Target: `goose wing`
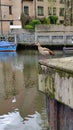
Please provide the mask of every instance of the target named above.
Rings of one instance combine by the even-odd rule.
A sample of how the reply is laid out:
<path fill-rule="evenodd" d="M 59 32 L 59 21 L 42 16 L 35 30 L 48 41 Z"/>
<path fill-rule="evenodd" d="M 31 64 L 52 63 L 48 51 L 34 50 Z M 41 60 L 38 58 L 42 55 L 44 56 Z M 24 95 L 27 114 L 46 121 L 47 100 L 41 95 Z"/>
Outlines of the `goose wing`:
<path fill-rule="evenodd" d="M 44 51 L 48 51 L 50 53 L 48 54 L 54 55 L 54 52 L 53 51 L 49 49 L 44 47 L 43 50 Z"/>

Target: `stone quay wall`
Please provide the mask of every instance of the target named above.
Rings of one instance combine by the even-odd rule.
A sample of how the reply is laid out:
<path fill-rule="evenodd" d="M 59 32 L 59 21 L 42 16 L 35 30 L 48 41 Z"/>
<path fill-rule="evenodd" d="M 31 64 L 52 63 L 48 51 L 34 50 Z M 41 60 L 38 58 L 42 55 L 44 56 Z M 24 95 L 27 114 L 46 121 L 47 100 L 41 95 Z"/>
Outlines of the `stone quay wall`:
<path fill-rule="evenodd" d="M 18 29 L 10 30 L 12 31 L 8 34 L 3 35 L 3 39 L 7 38 L 5 39 L 7 39 L 8 36 L 10 40 L 11 39 L 11 40 L 12 42 L 13 40 L 12 41 L 13 37 L 12 39 L 13 33 L 16 40 L 17 45 L 18 44 L 27 45 L 32 45 L 37 42 L 39 41 L 42 45 L 51 45 L 49 46 L 54 45 L 73 45 L 72 43 L 73 33 L 73 26 L 69 26 L 57 25 L 38 25 L 35 27 L 35 31 L 27 31 L 23 29 Z M 0 38 L 1 40 L 2 38 L 2 34 Z M 10 36 L 11 34 L 11 38 L 10 39 Z"/>
<path fill-rule="evenodd" d="M 50 26 L 46 25 L 37 25 L 35 29 L 35 32 L 30 31 L 28 32 L 29 31 L 24 31 L 20 33 L 17 33 L 17 43 L 20 44 L 18 43 L 24 44 L 28 44 L 30 45 L 34 43 L 39 41 L 42 45 L 46 45 L 44 44 L 49 45 L 72 45 L 73 30 L 73 27 L 71 26 L 56 25 L 48 25 Z"/>

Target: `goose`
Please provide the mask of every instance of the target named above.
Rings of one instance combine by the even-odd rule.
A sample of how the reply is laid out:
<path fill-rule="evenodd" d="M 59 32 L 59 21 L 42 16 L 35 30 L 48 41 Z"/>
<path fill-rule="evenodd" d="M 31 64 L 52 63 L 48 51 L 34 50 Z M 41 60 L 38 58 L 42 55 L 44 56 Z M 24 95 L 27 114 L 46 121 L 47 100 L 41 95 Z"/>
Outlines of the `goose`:
<path fill-rule="evenodd" d="M 54 55 L 54 52 L 48 48 L 44 47 L 41 46 L 39 42 L 36 44 L 38 47 L 38 49 L 39 53 L 43 55 L 43 56 L 50 55 Z"/>

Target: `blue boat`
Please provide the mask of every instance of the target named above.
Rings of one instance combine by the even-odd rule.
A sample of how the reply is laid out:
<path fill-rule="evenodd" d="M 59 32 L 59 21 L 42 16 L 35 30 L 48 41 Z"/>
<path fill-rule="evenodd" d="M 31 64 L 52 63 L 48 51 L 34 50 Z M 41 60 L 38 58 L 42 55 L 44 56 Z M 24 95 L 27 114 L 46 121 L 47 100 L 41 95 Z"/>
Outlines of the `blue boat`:
<path fill-rule="evenodd" d="M 4 41 L 0 41 L 0 52 L 16 52 L 16 44 L 12 42 Z"/>

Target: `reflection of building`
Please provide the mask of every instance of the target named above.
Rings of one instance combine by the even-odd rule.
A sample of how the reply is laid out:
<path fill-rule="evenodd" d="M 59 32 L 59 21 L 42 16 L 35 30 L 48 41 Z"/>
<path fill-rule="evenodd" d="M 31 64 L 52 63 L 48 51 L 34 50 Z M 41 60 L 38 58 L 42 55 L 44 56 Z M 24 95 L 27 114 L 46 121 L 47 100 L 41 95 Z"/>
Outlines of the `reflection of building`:
<path fill-rule="evenodd" d="M 23 76 L 23 72 L 19 70 L 17 70 L 14 68 L 12 68 L 12 66 L 11 62 L 7 61 L 9 62 L 5 62 L 1 63 L 0 61 L 0 69 L 1 67 L 0 72 L 0 92 L 1 90 L 0 95 L 0 104 L 1 102 L 2 101 L 9 98 L 11 96 L 17 95 L 20 91 L 20 89 L 23 89 L 24 83 Z"/>
<path fill-rule="evenodd" d="M 21 24 L 19 19 L 21 12 L 21 0 L 18 0 L 18 2 L 15 0 L 0 0 L 0 31 L 1 29 L 0 33 L 2 33 L 6 32 L 10 30 L 10 26 L 13 25 L 13 27 L 20 27 Z"/>

